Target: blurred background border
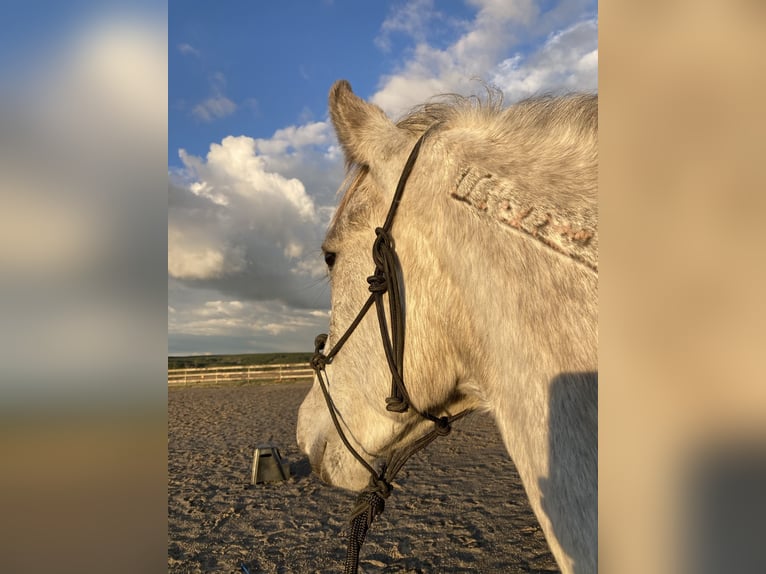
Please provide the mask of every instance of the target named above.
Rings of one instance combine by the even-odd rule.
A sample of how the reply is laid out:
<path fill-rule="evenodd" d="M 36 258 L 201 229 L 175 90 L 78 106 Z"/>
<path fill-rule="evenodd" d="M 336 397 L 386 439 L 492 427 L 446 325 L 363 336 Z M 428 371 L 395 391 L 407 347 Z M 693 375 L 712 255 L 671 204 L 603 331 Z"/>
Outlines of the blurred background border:
<path fill-rule="evenodd" d="M 4 571 L 150 572 L 166 570 L 166 426 L 167 4 L 9 2 L 4 5 L 5 30 L 0 43 L 0 317 L 0 455 L 4 465 L 0 477 L 0 569 Z M 603 572 L 703 572 L 764 571 L 765 558 L 750 541 L 764 540 L 763 485 L 766 389 L 763 357 L 766 322 L 763 221 L 766 199 L 763 153 L 766 4 L 757 0 L 666 1 L 633 3 L 602 2 L 599 19 L 601 289 L 600 362 L 600 563 Z"/>

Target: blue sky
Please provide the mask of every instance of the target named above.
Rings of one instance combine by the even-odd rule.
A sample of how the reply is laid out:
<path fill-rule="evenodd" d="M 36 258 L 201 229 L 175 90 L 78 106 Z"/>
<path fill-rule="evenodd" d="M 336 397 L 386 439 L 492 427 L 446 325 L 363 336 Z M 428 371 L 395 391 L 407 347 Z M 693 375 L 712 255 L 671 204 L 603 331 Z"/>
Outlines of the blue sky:
<path fill-rule="evenodd" d="M 506 103 L 543 92 L 597 91 L 597 8 L 594 1 L 537 2 L 506 0 L 363 2 L 343 0 L 273 2 L 170 2 L 168 39 L 168 167 L 170 178 L 168 209 L 168 345 L 170 354 L 229 353 L 309 350 L 315 334 L 327 329 L 329 296 L 319 245 L 336 203 L 335 192 L 343 176 L 341 157 L 326 113 L 327 92 L 335 79 L 348 78 L 357 94 L 380 105 L 393 119 L 438 93 L 482 93 L 481 81 L 503 89 Z"/>
<path fill-rule="evenodd" d="M 413 49 L 413 39 L 403 32 L 392 32 L 387 39 L 380 28 L 395 4 L 386 2 L 330 1 L 293 1 L 283 2 L 233 2 L 212 6 L 206 2 L 171 2 L 169 37 L 169 164 L 178 166 L 178 147 L 194 153 L 205 153 L 210 143 L 231 134 L 244 134 L 267 137 L 279 128 L 325 117 L 328 87 L 340 77 L 353 79 L 354 90 L 363 95 L 373 95 L 381 78 L 405 61 L 405 53 Z M 193 114 L 194 106 L 214 97 L 227 97 L 237 108 L 230 114 L 210 121 Z M 435 45 L 444 45 L 451 37 L 447 21 L 424 30 Z M 472 11 L 462 2 L 443 2 L 451 18 L 469 19 Z"/>

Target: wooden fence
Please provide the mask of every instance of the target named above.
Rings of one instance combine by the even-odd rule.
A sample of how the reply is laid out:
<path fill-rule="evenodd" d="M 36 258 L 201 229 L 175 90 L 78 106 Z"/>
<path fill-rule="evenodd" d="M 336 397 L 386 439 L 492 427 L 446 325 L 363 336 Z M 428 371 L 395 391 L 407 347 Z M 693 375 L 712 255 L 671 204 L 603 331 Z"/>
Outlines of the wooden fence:
<path fill-rule="evenodd" d="M 311 381 L 313 377 L 313 371 L 308 364 L 304 363 L 288 364 L 236 366 L 197 368 L 168 369 L 168 383 L 169 387 L 188 386 L 202 386 L 241 383 L 274 383 L 290 381 Z"/>

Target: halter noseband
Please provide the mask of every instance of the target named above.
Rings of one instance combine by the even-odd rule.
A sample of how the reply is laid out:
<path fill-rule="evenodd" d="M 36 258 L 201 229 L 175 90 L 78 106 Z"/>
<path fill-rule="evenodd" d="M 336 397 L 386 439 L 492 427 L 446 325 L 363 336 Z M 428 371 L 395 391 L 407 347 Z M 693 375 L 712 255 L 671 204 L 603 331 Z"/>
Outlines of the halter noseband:
<path fill-rule="evenodd" d="M 449 434 L 452 422 L 465 416 L 469 411 L 463 411 L 455 415 L 437 417 L 428 412 L 419 410 L 413 406 L 404 381 L 403 371 L 405 320 L 400 287 L 400 268 L 391 231 L 393 221 L 407 182 L 425 138 L 438 124 L 434 124 L 420 136 L 409 155 L 402 172 L 384 224 L 375 230 L 376 236 L 372 251 L 372 257 L 375 264 L 374 274 L 367 278 L 370 295 L 353 321 L 327 354 L 322 353 L 327 341 L 327 334 L 319 334 L 315 340 L 315 351 L 310 364 L 316 374 L 335 427 L 345 447 L 367 470 L 371 476 L 370 483 L 360 494 L 352 514 L 352 522 L 346 560 L 346 574 L 357 572 L 359 552 L 367 531 L 374 518 L 384 510 L 384 499 L 390 495 L 393 479 L 409 457 L 432 442 L 435 438 Z M 392 380 L 390 396 L 386 400 L 386 410 L 402 413 L 411 408 L 418 415 L 433 422 L 435 426 L 431 431 L 400 452 L 393 449 L 379 474 L 349 442 L 338 420 L 337 409 L 329 393 L 324 375 L 326 365 L 331 363 L 334 358 L 374 304 L 376 308 L 381 337 Z M 389 320 L 387 320 L 383 296 L 388 292 L 389 310 Z"/>

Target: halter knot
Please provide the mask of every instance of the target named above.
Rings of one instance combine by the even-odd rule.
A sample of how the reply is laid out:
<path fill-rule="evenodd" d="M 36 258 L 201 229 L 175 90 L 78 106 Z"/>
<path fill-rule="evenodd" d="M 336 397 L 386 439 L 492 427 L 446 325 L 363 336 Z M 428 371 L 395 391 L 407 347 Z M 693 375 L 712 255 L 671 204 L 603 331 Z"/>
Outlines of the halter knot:
<path fill-rule="evenodd" d="M 368 485 L 364 491 L 374 493 L 383 499 L 389 498 L 393 488 L 391 484 L 386 480 L 379 476 L 377 477 L 373 477 Z"/>
<path fill-rule="evenodd" d="M 386 408 L 389 412 L 393 412 L 402 413 L 408 411 L 408 405 L 406 401 L 402 398 L 397 396 L 390 396 L 385 399 L 386 404 Z"/>
<path fill-rule="evenodd" d="M 388 289 L 388 280 L 384 273 L 381 271 L 376 270 L 375 274 L 366 278 L 369 285 L 369 291 L 372 293 L 385 293 Z"/>
<path fill-rule="evenodd" d="M 311 368 L 315 371 L 321 371 L 325 370 L 326 365 L 330 362 L 325 355 L 323 355 L 320 351 L 316 351 L 313 355 L 310 361 Z"/>
<path fill-rule="evenodd" d="M 314 371 L 320 371 L 325 369 L 325 367 L 330 361 L 326 356 L 321 353 L 325 346 L 328 336 L 329 335 L 323 333 L 316 336 L 314 343 L 315 347 L 315 351 L 310 361 L 310 365 Z"/>
<path fill-rule="evenodd" d="M 394 251 L 394 242 L 392 237 L 386 229 L 379 227 L 375 229 L 376 238 L 373 244 L 372 253 L 373 260 L 378 270 L 383 270 L 384 268 L 386 256 Z"/>
<path fill-rule="evenodd" d="M 382 513 L 385 507 L 385 500 L 391 495 L 392 487 L 384 478 L 377 476 L 371 477 L 369 484 L 360 492 L 353 510 L 351 518 L 352 523 L 359 517 L 364 515 L 366 525 L 368 528 L 373 519 L 377 516 Z"/>

